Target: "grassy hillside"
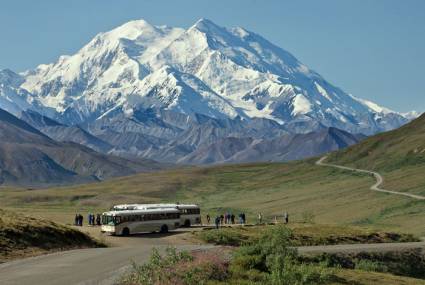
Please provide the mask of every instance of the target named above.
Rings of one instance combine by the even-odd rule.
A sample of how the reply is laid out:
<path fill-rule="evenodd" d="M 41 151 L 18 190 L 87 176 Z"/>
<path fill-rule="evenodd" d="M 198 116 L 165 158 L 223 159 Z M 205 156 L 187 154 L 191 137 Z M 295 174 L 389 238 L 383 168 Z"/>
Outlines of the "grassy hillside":
<path fill-rule="evenodd" d="M 26 212 L 58 221 L 71 223 L 76 212 L 102 212 L 114 204 L 130 202 L 186 201 L 198 203 L 202 206 L 204 215 L 208 212 L 212 215 L 230 210 L 236 213 L 243 211 L 248 214 L 248 222 L 252 222 L 258 212 L 262 212 L 266 219 L 272 219 L 275 215 L 280 216 L 286 211 L 290 214 L 290 221 L 311 221 L 322 224 L 351 224 L 376 227 L 387 230 L 400 230 L 425 236 L 425 202 L 370 191 L 369 187 L 374 181 L 371 177 L 335 169 L 317 166 L 312 161 L 283 164 L 273 163 L 220 166 L 208 168 L 184 168 L 143 174 L 111 180 L 106 182 L 68 187 L 33 190 L 10 188 L 5 188 L 0 191 L 0 206 Z"/>
<path fill-rule="evenodd" d="M 419 118 L 404 126 L 396 130 L 378 135 L 367 139 L 361 143 L 338 152 L 333 153 L 327 161 L 334 163 L 377 171 L 381 173 L 385 179 L 384 187 L 390 190 L 403 191 L 425 195 L 425 114 Z"/>
<path fill-rule="evenodd" d="M 15 258 L 26 256 L 30 256 L 53 251 L 77 248 L 93 247 L 104 246 L 80 231 L 48 221 L 25 216 L 13 212 L 5 211 L 0 209 L 0 263 Z"/>

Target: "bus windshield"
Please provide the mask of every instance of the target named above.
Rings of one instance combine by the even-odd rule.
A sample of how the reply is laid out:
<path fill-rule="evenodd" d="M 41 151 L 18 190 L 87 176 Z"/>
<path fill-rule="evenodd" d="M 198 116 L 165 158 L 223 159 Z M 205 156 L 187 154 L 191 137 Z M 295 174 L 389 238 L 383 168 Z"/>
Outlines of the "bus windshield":
<path fill-rule="evenodd" d="M 115 225 L 119 224 L 120 220 L 120 218 L 119 216 L 103 215 L 102 218 L 102 224 L 105 225 Z"/>

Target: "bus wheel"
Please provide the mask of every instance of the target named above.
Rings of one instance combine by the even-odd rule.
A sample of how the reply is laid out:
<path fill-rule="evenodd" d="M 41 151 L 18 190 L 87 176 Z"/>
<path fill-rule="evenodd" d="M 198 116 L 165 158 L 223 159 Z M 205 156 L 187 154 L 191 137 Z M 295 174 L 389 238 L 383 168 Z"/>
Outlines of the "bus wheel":
<path fill-rule="evenodd" d="M 160 231 L 162 233 L 168 233 L 168 226 L 166 225 L 162 225 Z"/>
<path fill-rule="evenodd" d="M 184 226 L 186 227 L 190 227 L 191 225 L 191 224 L 190 220 L 185 220 Z"/>
<path fill-rule="evenodd" d="M 127 228 L 124 228 L 122 232 L 122 236 L 129 236 L 130 235 L 130 231 L 129 228 L 125 227 Z"/>

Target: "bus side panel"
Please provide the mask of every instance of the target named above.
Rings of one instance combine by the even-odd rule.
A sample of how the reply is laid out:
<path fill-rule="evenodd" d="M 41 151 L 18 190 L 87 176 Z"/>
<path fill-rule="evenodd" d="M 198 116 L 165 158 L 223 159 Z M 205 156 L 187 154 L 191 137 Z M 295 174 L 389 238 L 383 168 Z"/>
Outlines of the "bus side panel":
<path fill-rule="evenodd" d="M 201 222 L 201 218 L 200 214 L 182 214 L 180 218 L 180 225 L 183 226 L 185 225 L 186 220 L 189 220 L 191 225 L 198 224 L 202 223 Z"/>

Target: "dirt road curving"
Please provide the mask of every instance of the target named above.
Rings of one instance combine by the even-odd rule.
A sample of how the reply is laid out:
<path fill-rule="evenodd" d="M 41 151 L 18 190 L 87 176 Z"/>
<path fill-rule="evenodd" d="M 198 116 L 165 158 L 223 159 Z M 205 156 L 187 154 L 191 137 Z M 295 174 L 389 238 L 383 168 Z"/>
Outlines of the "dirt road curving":
<path fill-rule="evenodd" d="M 164 234 L 155 233 L 132 235 L 128 237 L 122 237 L 105 235 L 101 235 L 99 227 L 84 227 L 79 229 L 97 238 L 100 238 L 111 247 L 107 248 L 83 249 L 60 252 L 8 262 L 0 265 L 0 285 L 31 285 L 40 284 L 47 285 L 90 284 L 103 284 L 107 285 L 114 284 L 117 279 L 131 266 L 131 262 L 143 263 L 149 260 L 153 247 L 163 252 L 169 245 L 175 247 L 179 250 L 196 250 L 214 248 L 210 245 L 199 245 L 196 240 L 192 240 L 191 231 L 200 230 L 196 228 L 186 229 L 180 229 Z"/>
<path fill-rule="evenodd" d="M 349 167 L 332 164 L 327 163 L 323 162 L 327 159 L 327 156 L 324 156 L 316 162 L 316 165 L 321 166 L 337 168 L 339 169 L 364 173 L 374 176 L 376 180 L 376 183 L 369 188 L 374 191 L 380 192 L 397 195 L 404 196 L 415 199 L 420 200 L 425 200 L 425 197 L 423 196 L 407 193 L 388 190 L 386 190 L 379 187 L 384 183 L 384 179 L 379 173 L 371 171 L 361 169 L 351 168 Z"/>
<path fill-rule="evenodd" d="M 131 261 L 142 263 L 148 261 L 153 248 L 163 251 L 168 246 L 173 244 L 168 244 L 159 238 L 155 238 L 156 242 L 150 237 L 146 238 L 140 237 L 128 238 L 128 240 L 133 239 L 129 246 L 124 246 L 107 248 L 85 249 L 76 250 L 61 252 L 0 264 L 0 284 L 5 285 L 33 285 L 37 284 L 50 285 L 81 284 L 79 285 L 103 284 L 107 285 L 114 284 L 117 279 L 130 267 Z M 212 248 L 214 246 L 204 245 L 174 245 L 179 250 L 195 250 Z M 137 246 L 134 239 L 140 239 Z"/>

